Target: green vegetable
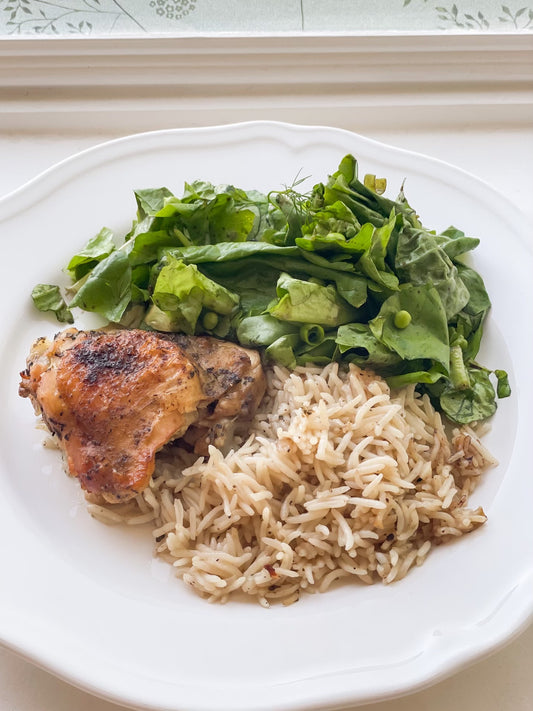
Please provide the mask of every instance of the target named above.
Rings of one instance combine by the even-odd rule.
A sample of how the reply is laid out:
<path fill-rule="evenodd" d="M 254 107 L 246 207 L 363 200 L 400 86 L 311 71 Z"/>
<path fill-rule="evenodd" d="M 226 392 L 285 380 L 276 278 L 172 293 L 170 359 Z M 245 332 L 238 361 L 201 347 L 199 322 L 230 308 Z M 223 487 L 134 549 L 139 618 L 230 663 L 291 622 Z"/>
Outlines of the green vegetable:
<path fill-rule="evenodd" d="M 33 288 L 31 296 L 34 304 L 41 312 L 52 311 L 59 322 L 73 323 L 74 319 L 72 314 L 61 294 L 59 287 L 55 285 L 39 284 Z"/>
<path fill-rule="evenodd" d="M 154 304 L 152 304 L 146 313 L 144 319 L 144 323 L 151 329 L 164 332 L 175 332 L 186 331 L 188 326 L 181 316 L 180 312 L 167 312 L 160 309 Z"/>
<path fill-rule="evenodd" d="M 364 183 L 365 187 L 369 188 L 379 195 L 383 194 L 385 192 L 387 183 L 386 179 L 381 178 L 376 178 L 376 176 L 371 174 L 367 174 L 364 178 Z"/>
<path fill-rule="evenodd" d="M 209 311 L 204 314 L 202 321 L 202 324 L 205 329 L 211 331 L 216 328 L 219 322 L 219 315 L 215 312 Z"/>
<path fill-rule="evenodd" d="M 209 279 L 199 271 L 196 265 L 186 265 L 183 261 L 170 257 L 159 273 L 153 289 L 152 299 L 154 304 L 161 310 L 173 315 L 172 319 L 177 321 L 186 333 L 192 334 L 196 332 L 197 322 L 202 310 L 206 309 L 221 315 L 229 315 L 235 310 L 239 303 L 239 297 L 222 286 Z M 218 324 L 218 316 L 216 322 L 209 330 L 213 329 Z"/>
<path fill-rule="evenodd" d="M 144 327 L 168 332 L 205 333 L 263 349 L 265 358 L 290 368 L 307 363 L 325 364 L 333 360 L 369 368 L 386 377 L 392 388 L 413 384 L 453 421 L 467 423 L 488 417 L 496 410 L 496 398 L 511 395 L 506 371 L 489 371 L 476 362 L 491 304 L 482 277 L 462 259 L 480 243 L 453 226 L 439 233 L 425 227 L 401 190 L 396 200 L 385 196 L 386 180 L 371 174 L 359 180 L 357 159 L 347 154 L 331 176 L 302 193 L 299 180 L 288 188 L 265 193 L 198 180 L 185 184 L 181 198 L 165 187 L 135 191 L 136 213 L 131 229 L 120 240 L 104 227 L 65 266 L 73 284 L 63 297 L 58 287 L 38 284 L 31 296 L 38 309 L 55 312 L 57 319 L 72 323 L 71 307 L 95 312 L 126 327 Z"/>
<path fill-rule="evenodd" d="M 477 247 L 480 239 L 468 237 L 460 230 L 452 226 L 438 234 L 434 236 L 437 243 L 443 250 L 451 260 L 453 260 Z"/>
<path fill-rule="evenodd" d="M 394 324 L 396 328 L 403 329 L 407 327 L 411 323 L 412 319 L 411 314 L 407 311 L 402 309 L 397 312 L 394 317 Z"/>
<path fill-rule="evenodd" d="M 450 352 L 450 379 L 451 383 L 455 389 L 460 390 L 468 389 L 471 385 L 468 371 L 465 365 L 461 345 L 458 344 L 451 347 Z"/>
<path fill-rule="evenodd" d="M 288 368 L 293 369 L 297 364 L 295 349 L 299 342 L 299 338 L 297 334 L 289 334 L 280 337 L 268 346 L 265 351 L 265 355 L 267 359 L 278 363 Z"/>
<path fill-rule="evenodd" d="M 332 285 L 324 286 L 308 281 L 296 279 L 282 272 L 278 280 L 276 289 L 278 298 L 268 309 L 269 313 L 279 320 L 295 323 L 312 323 L 328 327 L 338 326 L 353 319 L 355 312 L 353 308 L 339 296 L 336 290 Z"/>
<path fill-rule="evenodd" d="M 420 370 L 421 371 L 414 370 L 397 375 L 393 375 L 388 378 L 388 382 L 391 388 L 400 388 L 410 384 L 421 384 L 432 385 L 441 381 L 445 376 L 441 368 L 437 365 L 426 371 Z"/>
<path fill-rule="evenodd" d="M 385 345 L 373 334 L 368 324 L 358 323 L 352 323 L 339 327 L 337 332 L 336 343 L 345 361 L 352 362 L 361 367 L 368 367 L 380 373 L 387 375 L 397 372 L 404 362 L 400 356 Z"/>
<path fill-rule="evenodd" d="M 502 398 L 509 397 L 511 393 L 511 387 L 510 387 L 508 375 L 506 371 L 497 369 L 494 373 L 497 379 L 497 394 L 498 398 Z"/>
<path fill-rule="evenodd" d="M 115 249 L 115 245 L 112 231 L 107 228 L 103 228 L 96 236 L 89 240 L 84 249 L 72 257 L 66 268 L 75 282 L 79 280 L 95 267 L 97 263 L 101 261 L 111 254 Z"/>
<path fill-rule="evenodd" d="M 475 421 L 482 421 L 493 415 L 496 410 L 496 403 L 494 397 L 494 390 L 487 371 L 483 369 L 470 369 L 469 374 L 470 386 L 458 388 L 446 387 L 440 396 L 440 405 L 443 411 L 455 422 L 465 424 Z"/>
<path fill-rule="evenodd" d="M 316 346 L 324 341 L 325 334 L 324 330 L 321 325 L 308 323 L 301 326 L 299 332 L 301 340 L 308 345 L 312 346 Z"/>
<path fill-rule="evenodd" d="M 269 314 L 262 314 L 255 316 L 249 316 L 243 319 L 239 324 L 236 331 L 237 339 L 242 345 L 255 347 L 271 345 L 280 338 L 287 335 L 296 335 L 299 330 L 298 326 L 293 324 L 278 320 Z"/>
<path fill-rule="evenodd" d="M 111 322 L 119 322 L 132 298 L 132 287 L 131 283 L 132 271 L 127 257 L 123 252 L 116 250 L 96 265 L 91 271 L 86 274 L 84 282 L 77 291 L 70 304 L 70 308 L 79 307 L 87 311 L 98 313 Z"/>
<path fill-rule="evenodd" d="M 429 283 L 438 291 L 448 319 L 453 318 L 469 301 L 469 292 L 461 278 L 457 267 L 439 245 L 435 237 L 426 230 L 405 229 L 398 237 L 395 260 L 396 271 L 403 282 L 415 285 L 421 285 Z"/>
<path fill-rule="evenodd" d="M 400 291 L 390 296 L 383 304 L 377 316 L 369 322 L 370 329 L 377 340 L 396 353 L 405 361 L 425 359 L 441 364 L 446 370 L 449 366 L 450 356 L 446 315 L 438 292 L 432 285 L 414 286 L 407 284 L 401 287 Z M 411 316 L 411 321 L 402 329 L 396 328 L 395 321 L 398 311 L 407 311 Z"/>
<path fill-rule="evenodd" d="M 164 208 L 167 199 L 174 197 L 172 193 L 167 188 L 163 187 L 158 189 L 138 190 L 134 191 L 137 204 L 137 212 L 138 220 L 141 221 L 146 217 L 155 215 Z"/>
<path fill-rule="evenodd" d="M 338 359 L 339 353 L 336 343 L 334 333 L 325 333 L 322 341 L 316 345 L 310 344 L 302 344 L 298 346 L 296 354 L 297 364 L 302 365 L 314 364 L 319 365 L 326 365 L 331 362 Z"/>

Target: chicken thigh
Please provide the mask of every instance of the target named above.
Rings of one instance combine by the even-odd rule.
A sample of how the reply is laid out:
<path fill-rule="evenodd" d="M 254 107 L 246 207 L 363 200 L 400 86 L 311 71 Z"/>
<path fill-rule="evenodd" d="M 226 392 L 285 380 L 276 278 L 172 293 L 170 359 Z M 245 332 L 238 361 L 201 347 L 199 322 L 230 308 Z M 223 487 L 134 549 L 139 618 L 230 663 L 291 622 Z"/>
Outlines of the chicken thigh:
<path fill-rule="evenodd" d="M 63 449 L 69 473 L 78 478 L 84 490 L 112 503 L 128 500 L 147 487 L 154 470 L 156 452 L 168 442 L 184 435 L 191 424 L 201 422 L 196 439 L 202 440 L 196 451 L 206 452 L 208 442 L 216 443 L 216 437 L 209 437 L 209 431 L 217 426 L 217 418 L 237 418 L 243 410 L 247 416 L 254 412 L 265 390 L 264 376 L 257 353 L 211 338 L 183 337 L 181 344 L 180 337 L 140 330 L 82 331 L 67 329 L 51 340 L 39 339 L 32 348 L 25 371 L 21 373 L 20 395 L 31 399 L 36 409 Z M 236 403 L 228 409 L 224 402 Z M 221 354 L 216 367 L 216 354 Z"/>
<path fill-rule="evenodd" d="M 259 353 L 257 351 L 245 349 L 234 344 L 207 337 L 186 336 L 182 334 L 171 337 L 211 380 L 204 385 L 204 390 L 212 399 L 203 417 L 191 426 L 183 438 L 187 441 L 193 443 L 195 453 L 206 455 L 210 444 L 221 448 L 231 436 L 236 421 L 249 421 L 254 414 L 265 392 L 266 384 Z"/>

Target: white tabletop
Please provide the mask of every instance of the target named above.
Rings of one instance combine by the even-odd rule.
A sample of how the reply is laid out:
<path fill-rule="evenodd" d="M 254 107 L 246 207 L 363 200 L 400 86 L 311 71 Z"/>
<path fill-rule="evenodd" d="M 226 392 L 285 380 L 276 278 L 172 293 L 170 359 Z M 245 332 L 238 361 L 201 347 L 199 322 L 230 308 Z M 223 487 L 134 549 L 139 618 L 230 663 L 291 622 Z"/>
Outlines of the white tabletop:
<path fill-rule="evenodd" d="M 365 130 L 367 135 L 385 142 L 441 158 L 471 172 L 494 186 L 525 212 L 533 226 L 533 123 L 530 127 L 507 129 L 466 127 L 452 130 Z M 411 696 L 359 708 L 363 711 L 448 711 L 452 709 L 475 711 L 530 711 L 533 707 L 533 676 L 530 669 L 533 656 L 533 626 L 530 626 L 505 647 L 486 659 L 455 675 Z M 0 648 L 0 711 L 117 711 L 120 707 L 76 689 L 9 652 Z M 51 134 L 21 134 L 0 132 L 0 194 L 7 193 L 50 165 L 79 150 L 116 136 L 116 132 L 90 135 L 55 136 Z"/>

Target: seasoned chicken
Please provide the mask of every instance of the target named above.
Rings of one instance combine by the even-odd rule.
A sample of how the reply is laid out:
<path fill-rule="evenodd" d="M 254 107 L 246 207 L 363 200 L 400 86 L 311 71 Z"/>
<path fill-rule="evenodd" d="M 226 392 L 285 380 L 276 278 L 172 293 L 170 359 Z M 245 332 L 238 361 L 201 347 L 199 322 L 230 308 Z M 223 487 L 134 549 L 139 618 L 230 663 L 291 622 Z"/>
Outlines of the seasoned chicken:
<path fill-rule="evenodd" d="M 194 450 L 199 454 L 206 454 L 210 443 L 221 448 L 233 432 L 233 426 L 237 420 L 249 421 L 254 414 L 265 392 L 266 384 L 259 353 L 255 351 L 246 349 L 208 337 L 201 337 L 174 335 L 173 339 L 203 371 L 213 379 L 204 385 L 204 391 L 212 400 L 208 406 L 206 414 L 187 431 L 184 440 L 194 443 Z"/>
<path fill-rule="evenodd" d="M 29 397 L 64 451 L 68 470 L 87 492 L 100 495 L 108 502 L 126 501 L 146 487 L 154 470 L 156 452 L 168 442 L 184 435 L 191 424 L 198 423 L 196 436 L 188 439 L 203 454 L 209 443 L 221 444 L 220 434 L 227 429 L 227 422 L 241 416 L 249 417 L 255 410 L 265 390 L 265 380 L 258 354 L 235 345 L 206 337 L 184 337 L 137 330 L 93 331 L 86 332 L 68 328 L 52 340 L 40 339 L 33 345 L 18 391 L 22 397 Z"/>

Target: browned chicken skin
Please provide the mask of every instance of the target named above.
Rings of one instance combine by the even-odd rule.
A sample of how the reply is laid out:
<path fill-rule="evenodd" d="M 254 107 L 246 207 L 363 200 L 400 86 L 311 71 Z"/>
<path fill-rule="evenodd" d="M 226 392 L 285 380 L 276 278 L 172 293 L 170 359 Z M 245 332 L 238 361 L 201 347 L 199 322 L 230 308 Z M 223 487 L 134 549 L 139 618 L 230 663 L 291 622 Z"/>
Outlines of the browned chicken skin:
<path fill-rule="evenodd" d="M 69 472 L 78 477 L 82 486 L 87 492 L 100 495 L 108 502 L 124 501 L 134 496 L 147 486 L 154 470 L 156 452 L 168 442 L 183 436 L 191 424 L 196 423 L 188 438 L 198 453 L 205 453 L 209 443 L 220 444 L 228 423 L 238 417 L 251 417 L 265 391 L 265 379 L 257 353 L 213 338 L 167 335 L 139 330 L 81 331 L 66 329 L 52 340 L 40 339 L 34 344 L 25 371 L 21 372 L 20 396 L 30 398 L 64 451 Z"/>

